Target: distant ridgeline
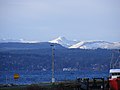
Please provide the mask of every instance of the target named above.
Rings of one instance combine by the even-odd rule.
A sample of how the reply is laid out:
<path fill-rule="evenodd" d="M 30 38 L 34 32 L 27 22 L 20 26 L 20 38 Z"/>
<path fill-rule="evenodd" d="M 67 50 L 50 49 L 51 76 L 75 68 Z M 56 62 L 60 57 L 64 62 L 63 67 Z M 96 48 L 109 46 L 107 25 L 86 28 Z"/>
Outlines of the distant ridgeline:
<path fill-rule="evenodd" d="M 13 42 L 9 42 L 7 43 L 0 43 L 0 50 L 8 50 L 9 49 L 13 50 L 14 48 L 14 50 L 19 49 L 47 49 L 52 47 L 50 45 L 52 44 L 48 42 L 32 43 L 27 43 Z M 57 49 L 60 49 L 65 48 L 59 44 L 54 44 Z"/>
<path fill-rule="evenodd" d="M 51 69 L 51 62 L 52 54 L 51 43 L 45 42 L 41 43 L 0 43 L 0 71 L 17 70 L 35 70 L 46 71 L 50 71 Z M 120 54 L 116 48 L 116 50 L 114 49 L 71 49 L 65 48 L 62 46 L 58 44 L 55 44 L 55 70 L 59 70 L 63 71 L 68 70 L 66 71 L 71 71 L 76 70 L 74 71 L 81 70 L 108 70 L 110 66 L 111 56 L 112 58 L 112 53 L 114 53 L 113 63 L 117 59 L 119 54 Z M 118 64 L 120 64 L 119 62 Z"/>

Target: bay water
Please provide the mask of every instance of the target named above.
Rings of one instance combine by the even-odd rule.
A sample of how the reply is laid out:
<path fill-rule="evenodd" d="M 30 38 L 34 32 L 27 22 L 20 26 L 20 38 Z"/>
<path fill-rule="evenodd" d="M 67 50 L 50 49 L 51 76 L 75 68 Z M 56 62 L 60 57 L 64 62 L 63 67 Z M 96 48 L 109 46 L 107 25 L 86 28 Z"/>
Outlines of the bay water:
<path fill-rule="evenodd" d="M 34 84 L 44 82 L 51 82 L 52 72 L 50 71 L 43 71 L 35 70 L 29 71 L 31 70 L 27 71 L 23 70 L 21 71 L 0 71 L 0 84 Z M 107 78 L 109 76 L 109 72 L 107 71 L 94 71 L 86 70 L 82 70 L 80 71 L 55 71 L 55 81 L 61 81 L 72 80 L 76 80 L 78 78 L 102 78 L 100 77 Z M 19 74 L 19 79 L 14 79 L 14 75 L 15 73 Z"/>

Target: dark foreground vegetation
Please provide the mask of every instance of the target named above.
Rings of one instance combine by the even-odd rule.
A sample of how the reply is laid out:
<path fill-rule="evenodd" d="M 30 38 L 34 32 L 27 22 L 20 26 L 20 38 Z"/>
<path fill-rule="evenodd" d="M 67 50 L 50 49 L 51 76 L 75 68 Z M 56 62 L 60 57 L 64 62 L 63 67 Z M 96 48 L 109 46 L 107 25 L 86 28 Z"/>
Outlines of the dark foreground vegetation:
<path fill-rule="evenodd" d="M 1 87 L 1 88 L 0 90 L 108 90 L 109 88 L 109 84 L 108 79 L 106 80 L 103 78 L 94 78 L 91 80 L 88 79 L 90 78 L 79 79 L 81 78 L 77 79 L 76 81 L 68 81 L 62 82 L 48 83 L 34 84 L 29 85 L 25 85 L 21 86 L 23 85 L 17 86 L 5 87 Z"/>

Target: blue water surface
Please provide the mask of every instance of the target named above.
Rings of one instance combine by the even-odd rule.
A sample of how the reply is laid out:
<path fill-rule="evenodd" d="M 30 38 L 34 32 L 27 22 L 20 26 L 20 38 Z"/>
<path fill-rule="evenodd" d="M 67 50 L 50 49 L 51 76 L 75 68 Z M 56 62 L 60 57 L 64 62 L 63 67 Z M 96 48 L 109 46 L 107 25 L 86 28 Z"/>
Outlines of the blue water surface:
<path fill-rule="evenodd" d="M 0 84 L 31 84 L 36 83 L 47 82 L 51 82 L 51 79 L 52 75 L 51 71 L 43 71 L 35 70 L 33 71 L 0 71 Z M 82 70 L 84 71 L 80 70 L 82 71 L 55 71 L 55 80 L 58 81 L 72 80 L 76 80 L 78 78 L 100 78 L 102 77 L 107 78 L 109 73 L 107 72 L 109 71 L 96 71 Z M 17 73 L 20 75 L 20 78 L 15 80 L 14 78 L 14 74 Z"/>

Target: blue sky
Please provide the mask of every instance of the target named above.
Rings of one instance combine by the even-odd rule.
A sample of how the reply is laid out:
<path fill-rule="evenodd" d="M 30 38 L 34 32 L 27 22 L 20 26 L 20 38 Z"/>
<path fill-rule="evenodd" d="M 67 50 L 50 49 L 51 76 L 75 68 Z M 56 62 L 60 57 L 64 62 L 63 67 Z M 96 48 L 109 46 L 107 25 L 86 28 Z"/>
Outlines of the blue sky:
<path fill-rule="evenodd" d="M 120 41 L 120 0 L 0 0 L 0 40 L 1 38 L 12 39 L 20 39 L 31 40 L 48 41 L 53 39 L 59 36 L 64 36 L 69 39 L 86 40 L 95 40 L 116 41 Z"/>

